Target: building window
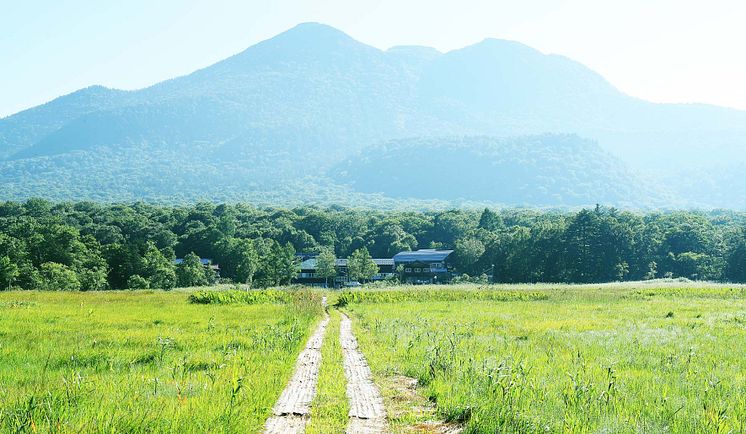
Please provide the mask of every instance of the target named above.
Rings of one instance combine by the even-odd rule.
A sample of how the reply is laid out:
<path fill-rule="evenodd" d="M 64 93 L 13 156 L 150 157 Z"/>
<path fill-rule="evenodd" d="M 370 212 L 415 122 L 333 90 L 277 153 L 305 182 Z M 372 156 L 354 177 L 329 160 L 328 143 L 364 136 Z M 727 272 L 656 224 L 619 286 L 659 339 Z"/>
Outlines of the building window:
<path fill-rule="evenodd" d="M 405 272 L 407 273 L 411 273 L 412 271 L 412 269 L 410 268 L 405 268 Z"/>
<path fill-rule="evenodd" d="M 414 271 L 416 273 L 420 273 L 421 271 L 421 269 L 419 268 L 415 268 Z"/>

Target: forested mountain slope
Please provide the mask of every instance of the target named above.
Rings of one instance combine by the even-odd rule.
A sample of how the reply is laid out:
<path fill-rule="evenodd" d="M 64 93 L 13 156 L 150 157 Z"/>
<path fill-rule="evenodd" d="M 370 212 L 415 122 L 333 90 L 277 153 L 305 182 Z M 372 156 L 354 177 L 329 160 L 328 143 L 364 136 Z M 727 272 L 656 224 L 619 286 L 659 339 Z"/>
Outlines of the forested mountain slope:
<path fill-rule="evenodd" d="M 481 136 L 398 140 L 369 148 L 332 169 L 330 177 L 349 183 L 355 190 L 371 193 L 380 193 L 397 198 L 442 199 L 450 200 L 467 199 L 504 203 L 551 206 L 558 203 L 569 205 L 582 205 L 594 201 L 619 204 L 623 206 L 640 206 L 673 201 L 664 195 L 663 191 L 644 182 L 631 170 L 595 143 L 572 135 L 545 135 L 503 139 Z"/>
<path fill-rule="evenodd" d="M 226 201 L 267 197 L 294 204 L 308 192 L 340 202 L 362 196 L 325 177 L 328 170 L 367 147 L 410 137 L 432 138 L 468 136 L 508 137 L 543 134 L 575 134 L 596 142 L 631 168 L 665 174 L 675 181 L 684 168 L 706 168 L 710 165 L 745 161 L 746 112 L 708 106 L 653 104 L 624 95 L 595 72 L 565 57 L 545 54 L 519 43 L 492 39 L 444 54 L 427 47 L 402 46 L 383 51 L 364 44 L 329 26 L 310 23 L 301 25 L 216 64 L 135 92 L 92 87 L 0 120 L 0 189 L 3 198 L 22 198 L 34 195 L 79 199 L 94 198 L 112 200 L 215 197 Z M 511 204 L 574 204 L 579 197 L 591 204 L 607 200 L 621 200 L 610 204 L 722 206 L 746 207 L 746 202 L 729 183 L 715 183 L 701 201 L 682 198 L 670 201 L 656 192 L 667 188 L 651 187 L 643 201 L 601 194 L 588 183 L 577 183 L 573 190 L 553 195 L 553 185 L 570 183 L 537 175 L 530 187 L 551 192 L 522 195 L 517 191 L 504 191 L 496 197 L 509 198 Z M 582 158 L 557 152 L 557 167 L 576 172 L 615 163 L 604 153 L 591 153 Z M 646 190 L 627 186 L 622 171 L 614 179 L 622 190 Z M 517 156 L 512 164 L 524 164 Z M 529 164 L 518 171 L 536 168 Z M 595 183 L 611 182 L 603 177 Z"/>

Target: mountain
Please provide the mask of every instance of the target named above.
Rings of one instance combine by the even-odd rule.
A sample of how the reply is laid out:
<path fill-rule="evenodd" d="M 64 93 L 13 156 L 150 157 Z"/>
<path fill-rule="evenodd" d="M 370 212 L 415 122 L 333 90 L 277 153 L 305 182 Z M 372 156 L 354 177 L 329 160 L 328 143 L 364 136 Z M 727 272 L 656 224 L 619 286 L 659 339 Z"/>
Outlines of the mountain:
<path fill-rule="evenodd" d="M 161 200 L 168 198 L 242 200 L 270 199 L 285 203 L 309 199 L 339 202 L 368 200 L 367 191 L 353 191 L 351 179 L 337 179 L 334 170 L 372 147 L 414 137 L 425 144 L 445 138 L 489 136 L 474 143 L 523 143 L 525 147 L 542 146 L 543 141 L 507 138 L 554 134 L 575 134 L 597 144 L 599 150 L 569 149 L 584 158 L 560 152 L 553 154 L 558 168 L 579 173 L 594 165 L 615 166 L 614 174 L 631 173 L 629 191 L 649 192 L 647 197 L 602 194 L 589 183 L 575 183 L 574 192 L 543 196 L 526 191 L 505 191 L 497 197 L 510 199 L 506 204 L 569 205 L 582 201 L 661 206 L 684 203 L 693 206 L 746 207 L 746 200 L 729 184 L 713 181 L 711 194 L 698 194 L 697 200 L 668 199 L 664 182 L 683 182 L 689 170 L 746 161 L 746 112 L 702 105 L 654 104 L 625 95 L 596 73 L 569 58 L 545 54 L 516 42 L 491 39 L 445 54 L 429 47 L 399 46 L 384 51 L 368 46 L 329 26 L 307 22 L 204 69 L 136 91 L 123 91 L 93 86 L 0 120 L 0 198 L 22 198 L 34 194 L 58 199 Z M 538 176 L 522 185 L 553 192 L 554 180 Z M 655 179 L 655 188 L 639 189 L 637 173 L 647 171 L 647 180 Z M 627 189 L 624 177 L 599 179 L 599 183 L 619 182 L 621 191 Z M 463 200 L 474 200 L 485 195 L 464 195 Z M 526 160 L 516 157 L 512 164 L 523 166 Z M 549 155 L 544 145 L 536 155 Z"/>
<path fill-rule="evenodd" d="M 595 201 L 629 207 L 648 206 L 668 200 L 663 192 L 645 182 L 632 171 L 593 142 L 573 135 L 544 135 L 500 139 L 482 136 L 476 136 L 396 140 L 366 149 L 331 169 L 330 177 L 348 183 L 354 190 L 369 193 L 378 193 L 401 199 L 473 200 L 496 203 L 536 206 L 552 206 L 558 204 L 581 206 Z"/>

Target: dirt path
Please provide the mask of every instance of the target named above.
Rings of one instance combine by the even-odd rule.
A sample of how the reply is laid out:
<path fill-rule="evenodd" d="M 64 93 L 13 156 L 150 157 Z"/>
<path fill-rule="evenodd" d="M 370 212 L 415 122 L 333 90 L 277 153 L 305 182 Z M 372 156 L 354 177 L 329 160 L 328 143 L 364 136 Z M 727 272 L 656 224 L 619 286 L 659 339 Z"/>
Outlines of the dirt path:
<path fill-rule="evenodd" d="M 321 360 L 321 347 L 329 320 L 329 315 L 327 314 L 314 333 L 309 339 L 305 348 L 298 357 L 294 374 L 275 405 L 273 409 L 273 416 L 266 421 L 264 434 L 303 433 L 310 417 L 310 407 L 315 394 Z"/>
<path fill-rule="evenodd" d="M 350 402 L 349 420 L 347 433 L 354 434 L 372 434 L 387 433 L 388 429 L 383 399 L 378 389 L 373 382 L 370 369 L 363 355 L 358 348 L 357 341 L 352 333 L 351 321 L 347 315 L 343 314 L 340 326 L 340 338 L 344 359 L 344 368 L 347 381 L 347 395 Z"/>

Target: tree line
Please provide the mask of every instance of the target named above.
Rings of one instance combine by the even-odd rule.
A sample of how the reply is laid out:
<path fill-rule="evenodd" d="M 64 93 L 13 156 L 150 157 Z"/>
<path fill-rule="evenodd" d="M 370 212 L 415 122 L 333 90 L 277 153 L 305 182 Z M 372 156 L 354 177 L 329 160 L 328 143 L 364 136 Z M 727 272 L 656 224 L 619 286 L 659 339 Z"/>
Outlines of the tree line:
<path fill-rule="evenodd" d="M 208 258 L 220 266 L 220 279 L 262 287 L 290 283 L 298 269 L 297 253 L 323 253 L 319 265 L 327 267 L 335 257 L 351 258 L 354 271 L 364 278 L 372 273 L 369 258 L 389 258 L 401 251 L 422 248 L 453 248 L 457 271 L 472 276 L 492 274 L 495 282 L 568 282 L 585 283 L 682 277 L 699 280 L 746 282 L 746 213 L 724 211 L 702 212 L 687 211 L 639 213 L 601 207 L 573 212 L 518 210 L 375 211 L 347 209 L 340 207 L 257 208 L 246 204 L 199 203 L 188 206 L 163 206 L 147 204 L 54 203 L 36 198 L 22 202 L 0 202 L 0 284 L 4 288 L 74 290 L 141 288 L 165 288 L 213 284 L 218 278 L 210 268 L 202 265 L 199 258 Z"/>

